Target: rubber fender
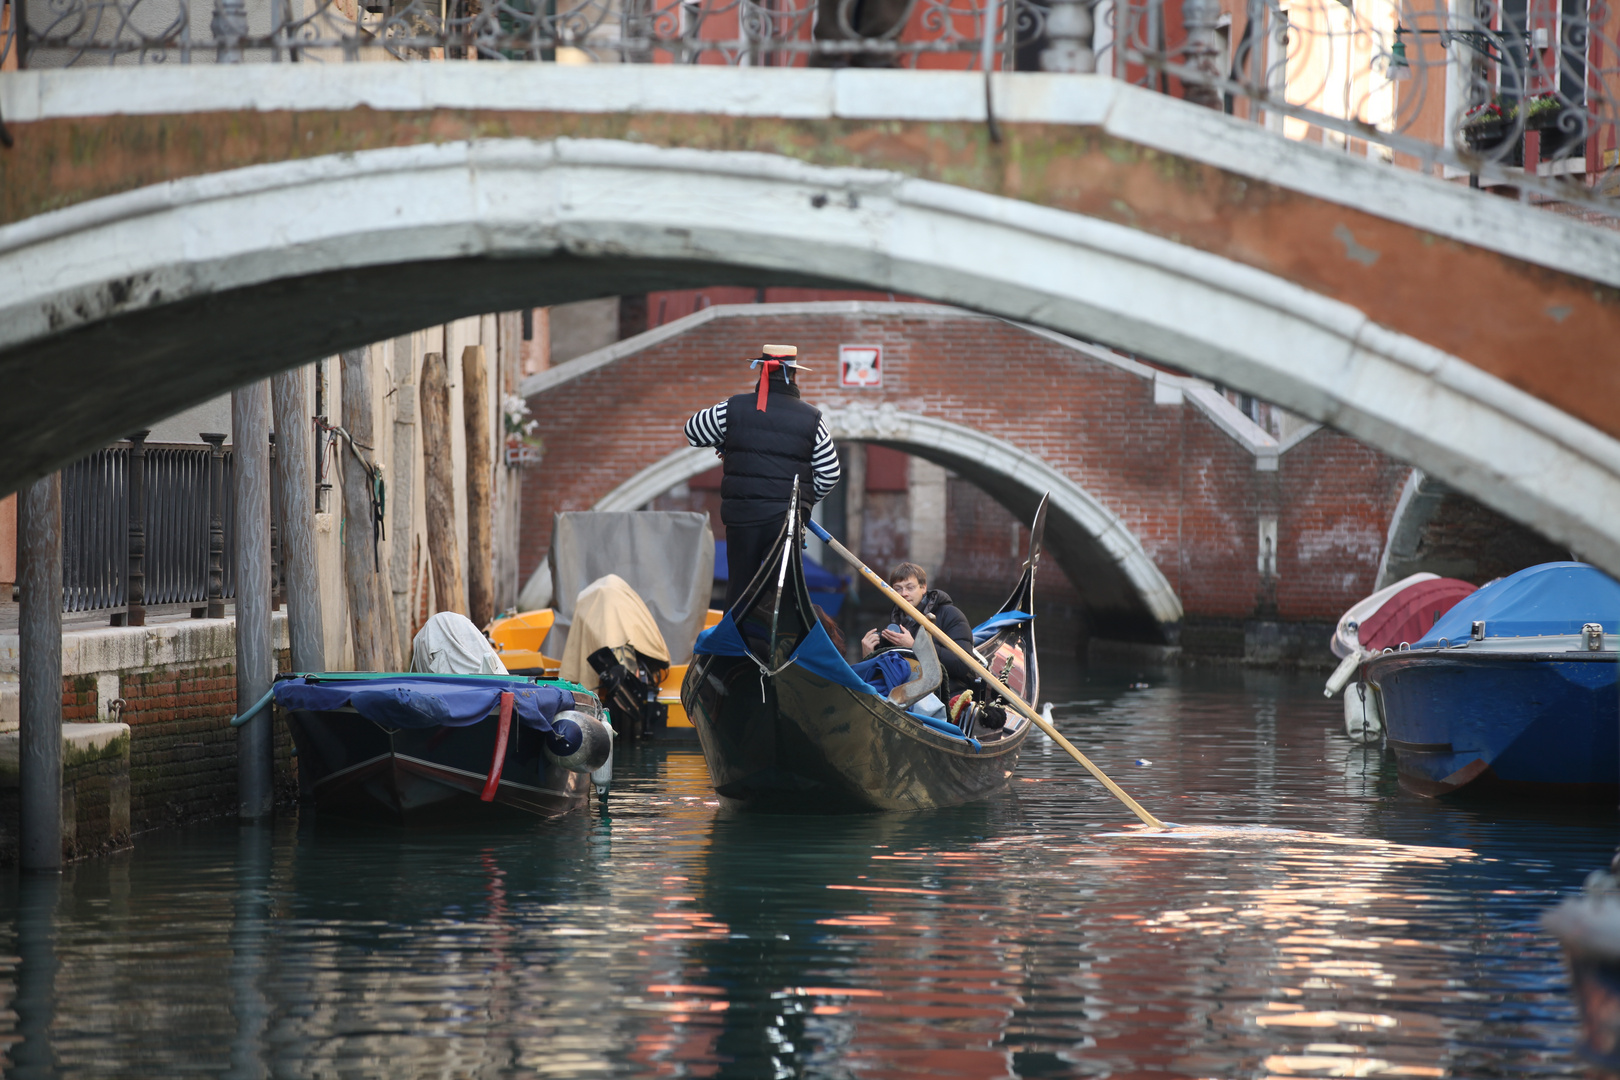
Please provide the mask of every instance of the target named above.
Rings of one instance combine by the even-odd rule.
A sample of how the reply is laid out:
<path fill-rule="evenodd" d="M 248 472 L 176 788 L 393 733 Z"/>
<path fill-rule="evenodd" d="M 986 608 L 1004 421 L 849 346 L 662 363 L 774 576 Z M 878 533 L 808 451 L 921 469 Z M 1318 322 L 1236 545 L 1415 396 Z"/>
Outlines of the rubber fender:
<path fill-rule="evenodd" d="M 576 772 L 593 773 L 610 760 L 613 740 L 611 729 L 605 724 L 579 711 L 570 709 L 561 711 L 552 720 L 553 731 L 546 739 L 546 750 L 549 758 L 560 767 Z"/>

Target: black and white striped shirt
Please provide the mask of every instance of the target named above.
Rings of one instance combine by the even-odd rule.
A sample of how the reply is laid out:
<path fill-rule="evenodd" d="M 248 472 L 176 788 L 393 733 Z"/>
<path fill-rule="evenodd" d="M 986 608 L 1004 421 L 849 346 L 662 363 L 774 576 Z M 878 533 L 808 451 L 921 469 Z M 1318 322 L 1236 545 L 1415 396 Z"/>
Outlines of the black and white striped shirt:
<path fill-rule="evenodd" d="M 814 498 L 818 503 L 830 492 L 841 477 L 841 466 L 828 428 L 824 419 L 818 424 L 812 459 Z M 685 434 L 691 446 L 723 448 L 726 439 L 728 401 L 724 400 L 693 415 L 685 426 Z"/>

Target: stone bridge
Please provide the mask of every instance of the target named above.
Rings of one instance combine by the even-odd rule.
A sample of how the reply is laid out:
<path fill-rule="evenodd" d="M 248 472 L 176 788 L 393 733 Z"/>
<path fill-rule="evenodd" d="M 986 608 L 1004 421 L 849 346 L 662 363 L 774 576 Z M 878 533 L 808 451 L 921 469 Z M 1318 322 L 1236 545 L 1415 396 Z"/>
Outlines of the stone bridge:
<path fill-rule="evenodd" d="M 900 303 L 834 302 L 714 306 L 527 379 L 522 389 L 546 433 L 545 460 L 524 479 L 521 564 L 525 577 L 547 553 L 555 511 L 636 508 L 717 464 L 712 450 L 687 448 L 681 429 L 689 414 L 751 385 L 745 361 L 767 340 L 794 343 L 811 371 L 801 379 L 805 397 L 823 409 L 836 438 L 888 445 L 933 461 L 974 482 L 1026 522 L 1043 492 L 1051 491 L 1046 545 L 1082 596 L 1089 632 L 1103 638 L 1175 642 L 1185 621 L 1199 628 L 1254 619 L 1329 623 L 1373 587 L 1389 523 L 1409 470 L 1351 438 L 1310 423 L 1280 443 L 1201 380 L 1175 376 L 1054 332 L 942 306 Z M 838 345 L 882 344 L 885 370 L 881 389 L 839 387 Z"/>
<path fill-rule="evenodd" d="M 1359 437 L 1620 573 L 1620 367 L 1608 362 L 1620 333 L 1620 250 L 1615 235 L 1501 199 L 1296 142 L 1219 114 L 1098 76 L 1000 75 L 944 72 L 477 63 L 219 66 L 16 72 L 0 74 L 0 107 L 16 143 L 0 155 L 0 493 L 185 405 L 279 369 L 463 314 L 666 287 L 715 284 L 846 284 L 926 297 L 1113 345 L 1255 394 Z"/>

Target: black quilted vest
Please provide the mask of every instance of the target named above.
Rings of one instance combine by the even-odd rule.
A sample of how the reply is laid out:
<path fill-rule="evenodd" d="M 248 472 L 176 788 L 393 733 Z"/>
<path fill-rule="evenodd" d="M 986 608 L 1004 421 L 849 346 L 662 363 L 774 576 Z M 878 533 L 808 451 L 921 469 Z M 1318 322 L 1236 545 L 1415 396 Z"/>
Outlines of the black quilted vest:
<path fill-rule="evenodd" d="M 795 476 L 799 477 L 802 512 L 806 518 L 814 501 L 812 461 L 821 412 L 801 400 L 798 387 L 772 378 L 766 412 L 757 411 L 757 389 L 728 399 L 723 466 L 721 517 L 725 525 L 761 525 L 786 514 Z"/>

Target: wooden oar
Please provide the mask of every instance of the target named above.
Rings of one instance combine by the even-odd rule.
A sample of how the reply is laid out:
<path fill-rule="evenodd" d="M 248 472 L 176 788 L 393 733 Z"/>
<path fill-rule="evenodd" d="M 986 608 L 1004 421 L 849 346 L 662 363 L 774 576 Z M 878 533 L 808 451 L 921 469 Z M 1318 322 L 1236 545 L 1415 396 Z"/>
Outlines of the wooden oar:
<path fill-rule="evenodd" d="M 806 523 L 814 534 L 848 562 L 937 640 L 967 664 L 969 668 L 997 690 L 1015 710 L 1019 712 L 1056 742 L 1145 823 L 1156 828 L 1163 828 L 1165 824 L 1141 806 L 1031 707 L 993 675 L 978 659 L 952 639 L 938 626 L 920 612 L 812 519 Z"/>

